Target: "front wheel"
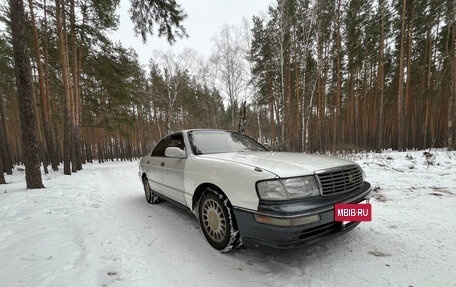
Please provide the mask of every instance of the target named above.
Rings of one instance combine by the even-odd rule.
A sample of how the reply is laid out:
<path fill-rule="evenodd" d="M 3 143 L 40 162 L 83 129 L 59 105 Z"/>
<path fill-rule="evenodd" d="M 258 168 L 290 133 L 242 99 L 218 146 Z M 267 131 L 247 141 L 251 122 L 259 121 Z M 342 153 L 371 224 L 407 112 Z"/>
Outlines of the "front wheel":
<path fill-rule="evenodd" d="M 155 204 L 159 202 L 160 200 L 159 196 L 151 189 L 147 178 L 145 177 L 143 177 L 143 184 L 146 200 L 149 204 Z"/>
<path fill-rule="evenodd" d="M 232 210 L 227 198 L 221 193 L 212 189 L 208 189 L 203 195 L 199 203 L 199 220 L 204 235 L 212 247 L 222 252 L 227 252 L 240 245 L 240 237 Z"/>

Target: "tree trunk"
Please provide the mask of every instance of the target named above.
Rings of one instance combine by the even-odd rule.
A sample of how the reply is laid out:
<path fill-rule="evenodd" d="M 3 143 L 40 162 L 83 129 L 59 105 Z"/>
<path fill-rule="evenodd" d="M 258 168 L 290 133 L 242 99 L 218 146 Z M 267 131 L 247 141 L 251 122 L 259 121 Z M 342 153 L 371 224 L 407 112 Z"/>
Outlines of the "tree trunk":
<path fill-rule="evenodd" d="M 449 26 L 447 40 L 447 52 L 449 60 L 450 68 L 450 94 L 448 98 L 447 123 L 447 145 L 450 150 L 454 150 L 456 147 L 455 139 L 456 135 L 456 128 L 454 123 L 456 119 L 456 114 L 455 110 L 456 106 L 456 21 L 454 20 L 456 17 L 456 3 L 454 0 L 452 4 L 453 5 L 449 5 L 448 18 L 448 24 Z"/>
<path fill-rule="evenodd" d="M 50 120 L 50 111 L 48 101 L 48 96 L 46 92 L 45 82 L 41 59 L 41 54 L 38 36 L 38 32 L 36 26 L 35 17 L 33 9 L 33 5 L 32 0 L 29 0 L 30 12 L 32 24 L 33 32 L 34 50 L 36 59 L 37 71 L 38 75 L 39 93 L 41 104 L 41 117 L 46 145 L 45 147 L 51 161 L 53 170 L 58 170 L 58 163 L 56 159 L 54 145 L 54 140 L 51 133 Z"/>
<path fill-rule="evenodd" d="M 275 150 L 276 146 L 275 141 L 276 136 L 275 133 L 275 127 L 274 110 L 275 110 L 274 106 L 274 102 L 273 87 L 272 80 L 270 76 L 270 71 L 266 71 L 267 87 L 269 103 L 269 117 L 270 117 L 269 121 L 270 133 L 270 148 L 271 150 Z"/>
<path fill-rule="evenodd" d="M 80 76 L 82 72 L 82 48 L 77 49 L 77 59 L 76 57 L 77 63 L 76 70 L 77 78 L 76 85 L 77 91 L 75 95 L 75 117 L 76 115 L 75 121 L 76 125 L 75 126 L 75 148 L 77 152 L 76 159 L 76 166 L 77 170 L 82 170 L 81 147 L 82 147 L 81 140 L 80 121 L 81 121 L 80 117 L 81 113 L 80 86 Z"/>
<path fill-rule="evenodd" d="M 80 91 L 79 87 L 80 73 L 80 57 L 81 51 L 78 47 L 78 44 L 76 38 L 76 32 L 75 5 L 74 0 L 70 0 L 70 25 L 71 29 L 70 34 L 70 46 L 72 58 L 72 66 L 71 64 L 73 86 L 72 101 L 72 149 L 73 153 L 72 158 L 72 171 L 75 172 L 78 170 L 82 170 L 81 155 L 80 131 L 79 126 L 79 111 Z"/>
<path fill-rule="evenodd" d="M 406 148 L 410 147 L 410 135 L 412 131 L 412 124 L 411 119 L 413 112 L 412 101 L 413 103 L 412 94 L 410 88 L 412 76 L 411 66 L 412 60 L 412 40 L 413 42 L 414 16 L 415 6 L 412 1 L 412 7 L 411 18 L 408 24 L 408 33 L 407 62 L 407 74 L 405 86 L 405 105 L 404 114 L 405 118 L 403 119 L 405 130 L 403 131 L 404 135 L 404 147 Z"/>
<path fill-rule="evenodd" d="M 45 129 L 45 135 L 47 142 L 49 154 L 53 170 L 58 172 L 59 158 L 60 158 L 58 150 L 59 150 L 55 140 L 56 137 L 54 132 L 54 128 L 50 117 L 51 113 L 54 109 L 51 109 L 51 106 L 48 101 L 47 112 L 46 116 L 48 121 L 48 125 L 44 127 Z M 47 7 L 46 0 L 43 1 L 44 9 L 44 39 L 43 43 L 44 59 L 44 89 L 45 87 L 44 95 L 46 95 L 46 99 L 49 99 L 50 91 L 49 63 L 48 46 L 48 37 L 47 32 L 48 28 L 47 21 Z"/>
<path fill-rule="evenodd" d="M 70 164 L 71 162 L 71 133 L 72 129 L 71 120 L 71 92 L 69 71 L 68 52 L 66 42 L 65 15 L 64 3 L 59 0 L 55 0 L 56 8 L 56 13 L 57 31 L 59 51 L 59 59 L 61 68 L 63 85 L 64 93 L 64 139 L 63 143 L 64 153 L 64 174 L 69 175 L 71 174 Z"/>
<path fill-rule="evenodd" d="M 429 135 L 429 132 L 431 128 L 431 113 L 432 101 L 430 95 L 426 93 L 430 90 L 431 86 L 432 64 L 432 25 L 430 22 L 427 30 L 426 43 L 425 61 L 427 61 L 427 73 L 426 80 L 422 80 L 424 86 L 422 91 L 425 98 L 424 103 L 425 103 L 424 108 L 424 122 L 422 126 L 422 148 L 427 148 L 429 143 L 432 141 L 428 139 Z"/>
<path fill-rule="evenodd" d="M 404 45 L 405 33 L 406 11 L 406 0 L 403 0 L 402 14 L 401 19 L 402 22 L 401 27 L 400 41 L 399 62 L 399 72 L 398 83 L 397 106 L 397 147 L 399 151 L 402 151 L 404 147 L 403 144 L 403 136 L 404 130 L 403 132 L 404 120 L 403 116 L 404 108 L 404 96 L 403 92 L 404 70 L 404 63 L 405 49 Z"/>
<path fill-rule="evenodd" d="M 0 184 L 6 184 L 4 174 L 6 168 L 4 166 L 4 162 L 6 162 L 6 160 L 4 157 L 3 149 L 6 148 L 6 133 L 4 129 L 3 120 L 3 99 L 1 95 L 0 96 Z M 3 141 L 5 141 L 5 148 L 3 145 Z"/>
<path fill-rule="evenodd" d="M 246 105 L 246 101 L 243 101 L 241 105 L 241 107 L 239 113 L 239 117 L 238 130 L 241 134 L 245 134 L 246 124 L 246 109 L 247 109 Z"/>
<path fill-rule="evenodd" d="M 336 111 L 333 126 L 333 151 L 335 154 L 339 140 L 339 135 L 341 128 L 341 102 L 342 98 L 341 91 L 341 60 L 342 55 L 341 54 L 341 0 L 339 0 L 337 6 L 337 47 L 337 82 L 336 105 Z"/>
<path fill-rule="evenodd" d="M 1 153 L 0 154 L 0 184 L 6 184 L 5 178 L 4 175 L 3 161 Z"/>
<path fill-rule="evenodd" d="M 2 160 L 2 164 L 3 168 L 1 170 L 0 168 L 0 172 L 5 172 L 10 175 L 12 174 L 13 165 L 12 160 L 12 158 L 10 150 L 7 139 L 7 133 L 5 121 L 5 114 L 3 104 L 3 99 L 1 95 L 0 97 L 0 160 Z"/>
<path fill-rule="evenodd" d="M 377 131 L 377 139 L 376 152 L 380 153 L 382 149 L 383 145 L 383 120 L 384 98 L 384 87 L 385 83 L 384 78 L 384 32 L 385 34 L 384 25 L 384 0 L 380 0 L 379 2 L 381 17 L 381 25 L 379 45 L 379 54 L 378 73 L 379 81 L 378 79 L 379 91 L 378 120 Z"/>
<path fill-rule="evenodd" d="M 318 106 L 317 110 L 318 118 L 316 126 L 319 127 L 314 131 L 316 131 L 315 138 L 316 136 L 316 141 L 314 146 L 318 147 L 318 151 L 323 151 L 323 146 L 322 142 L 324 135 L 324 117 L 325 99 L 323 79 L 323 69 L 324 71 L 323 62 L 323 47 L 324 43 L 323 36 L 321 30 L 322 29 L 319 25 L 317 33 L 317 74 L 318 87 L 317 92 Z"/>
<path fill-rule="evenodd" d="M 31 66 L 28 56 L 24 23 L 26 23 L 26 19 L 24 9 L 24 4 L 22 0 L 9 0 L 10 9 L 11 29 L 16 75 L 16 82 L 21 120 L 22 144 L 22 148 L 24 155 L 26 172 L 26 185 L 28 189 L 40 188 L 44 187 L 42 181 L 40 168 L 39 145 L 36 130 L 36 116 L 34 107 L 34 103 Z"/>

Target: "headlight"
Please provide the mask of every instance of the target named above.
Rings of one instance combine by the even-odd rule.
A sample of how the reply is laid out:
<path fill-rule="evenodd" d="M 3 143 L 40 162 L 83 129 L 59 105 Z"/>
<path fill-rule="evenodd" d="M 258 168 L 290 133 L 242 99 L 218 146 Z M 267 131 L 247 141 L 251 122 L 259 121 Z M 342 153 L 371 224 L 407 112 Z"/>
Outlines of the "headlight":
<path fill-rule="evenodd" d="M 319 189 L 316 181 L 314 176 L 308 176 L 304 177 L 300 177 L 284 179 L 277 179 L 273 180 L 261 181 L 257 183 L 257 189 L 260 199 L 265 200 L 270 200 L 272 201 L 294 199 L 316 196 L 320 195 Z"/>
<path fill-rule="evenodd" d="M 320 194 L 318 186 L 315 180 L 314 176 L 306 176 L 308 177 L 303 177 L 284 179 L 283 181 L 285 188 L 287 191 L 290 199 L 306 197 L 318 196 Z"/>
<path fill-rule="evenodd" d="M 288 199 L 287 194 L 282 183 L 280 179 L 274 179 L 276 180 L 272 180 L 262 181 L 257 183 L 257 190 L 260 198 L 264 200 L 284 200 Z"/>

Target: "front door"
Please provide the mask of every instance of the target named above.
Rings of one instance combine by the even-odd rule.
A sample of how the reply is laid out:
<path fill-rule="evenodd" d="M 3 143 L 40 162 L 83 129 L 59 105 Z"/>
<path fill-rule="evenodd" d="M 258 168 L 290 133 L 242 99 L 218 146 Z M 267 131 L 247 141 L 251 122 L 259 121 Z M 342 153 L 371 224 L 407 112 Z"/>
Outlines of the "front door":
<path fill-rule="evenodd" d="M 156 177 L 148 179 L 154 181 L 151 185 L 151 187 L 155 186 L 157 192 L 181 204 L 185 205 L 184 188 L 184 173 L 186 158 L 179 159 L 173 158 L 169 158 L 165 156 L 165 151 L 167 147 L 177 147 L 184 150 L 185 146 L 182 133 L 175 133 L 177 134 L 172 134 L 163 139 L 156 147 L 152 153 L 151 160 L 152 172 Z"/>

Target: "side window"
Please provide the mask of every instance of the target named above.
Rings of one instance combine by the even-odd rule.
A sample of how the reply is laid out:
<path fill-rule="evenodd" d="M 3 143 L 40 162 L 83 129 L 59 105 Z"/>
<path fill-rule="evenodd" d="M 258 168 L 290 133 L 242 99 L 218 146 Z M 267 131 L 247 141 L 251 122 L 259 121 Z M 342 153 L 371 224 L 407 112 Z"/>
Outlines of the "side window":
<path fill-rule="evenodd" d="M 183 135 L 180 133 L 176 134 L 173 134 L 169 136 L 168 136 L 158 143 L 151 155 L 151 156 L 156 157 L 165 157 L 165 151 L 167 147 L 177 147 L 183 150 L 185 149 L 185 143 L 184 145 Z"/>
<path fill-rule="evenodd" d="M 163 140 L 159 142 L 153 151 L 151 155 L 151 156 L 156 157 L 164 157 L 165 151 L 165 150 L 168 146 L 168 142 L 167 138 L 164 138 Z"/>

